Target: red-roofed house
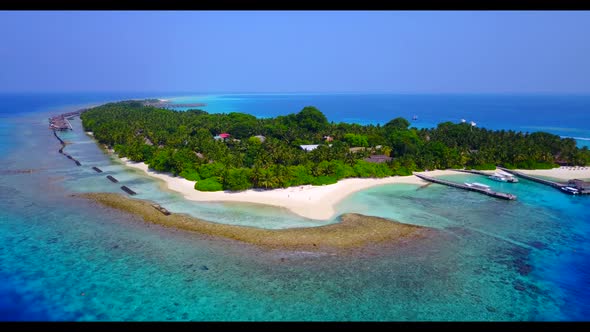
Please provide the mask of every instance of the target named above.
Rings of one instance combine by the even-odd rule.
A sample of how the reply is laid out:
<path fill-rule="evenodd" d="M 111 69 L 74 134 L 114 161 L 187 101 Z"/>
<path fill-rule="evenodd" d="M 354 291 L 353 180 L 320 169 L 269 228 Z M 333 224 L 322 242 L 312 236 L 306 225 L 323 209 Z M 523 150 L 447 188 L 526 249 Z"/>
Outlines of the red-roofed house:
<path fill-rule="evenodd" d="M 231 135 L 227 133 L 221 133 L 219 136 L 224 139 L 229 138 Z"/>

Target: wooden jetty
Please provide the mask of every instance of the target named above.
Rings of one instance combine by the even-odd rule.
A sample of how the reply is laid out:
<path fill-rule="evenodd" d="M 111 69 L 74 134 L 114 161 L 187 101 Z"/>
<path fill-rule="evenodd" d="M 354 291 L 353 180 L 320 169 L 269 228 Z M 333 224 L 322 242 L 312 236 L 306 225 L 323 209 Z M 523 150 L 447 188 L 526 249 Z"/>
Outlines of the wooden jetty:
<path fill-rule="evenodd" d="M 121 189 L 127 193 L 131 195 L 136 195 L 136 192 L 135 192 L 126 186 L 121 186 Z"/>
<path fill-rule="evenodd" d="M 158 204 L 151 204 L 151 206 L 155 208 L 155 209 L 159 211 L 163 214 L 166 215 L 170 215 L 171 213 L 169 211 Z"/>
<path fill-rule="evenodd" d="M 459 169 L 451 169 L 454 171 L 468 173 L 481 175 L 488 176 L 493 175 L 482 171 L 475 170 Z"/>
<path fill-rule="evenodd" d="M 516 171 L 507 169 L 502 167 L 497 167 L 500 169 L 506 172 L 526 179 L 553 187 L 559 189 L 564 186 L 567 184 L 552 181 L 539 178 L 532 176 Z"/>
<path fill-rule="evenodd" d="M 559 190 L 564 193 L 574 195 L 574 191 L 564 189 L 568 187 L 578 190 L 575 194 L 581 194 L 585 195 L 590 194 L 590 184 L 580 180 L 574 179 L 568 181 L 568 183 L 562 183 L 544 179 L 537 177 L 525 174 L 521 172 L 516 171 L 507 169 L 502 167 L 497 167 L 500 169 L 508 173 L 539 183 L 550 186 L 554 188 Z"/>
<path fill-rule="evenodd" d="M 65 146 L 65 142 L 59 137 L 55 131 L 54 130 L 54 135 L 58 140 L 58 142 L 59 140 L 61 144 Z"/>
<path fill-rule="evenodd" d="M 515 200 L 517 197 L 513 194 L 497 192 L 489 190 L 472 187 L 454 182 L 444 180 L 426 176 L 419 174 L 414 174 L 414 175 L 426 181 L 436 183 L 453 187 L 477 192 L 493 197 L 508 200 Z"/>
<path fill-rule="evenodd" d="M 117 179 L 110 175 L 106 176 L 106 178 L 110 180 L 110 181 L 114 183 L 118 183 L 119 181 Z"/>
<path fill-rule="evenodd" d="M 92 169 L 99 173 L 102 173 L 103 171 L 97 167 L 92 167 Z"/>
<path fill-rule="evenodd" d="M 56 116 L 49 118 L 49 128 L 53 130 L 54 135 L 62 145 L 58 152 L 64 155 L 69 159 L 74 161 L 77 166 L 81 166 L 81 163 L 70 155 L 62 151 L 65 147 L 65 142 L 57 135 L 57 131 L 72 130 L 73 129 L 69 120 L 76 116 L 78 116 L 82 113 L 90 109 L 85 108 L 74 111 L 60 114 Z M 96 171 L 100 173 L 102 171 L 95 168 Z"/>
<path fill-rule="evenodd" d="M 81 163 L 70 155 L 64 152 L 63 153 L 64 146 L 65 148 L 65 143 L 57 134 L 55 130 L 54 131 L 54 136 L 57 138 L 61 145 L 61 147 L 58 151 L 58 152 L 66 157 L 71 160 L 75 162 L 77 166 L 81 166 Z"/>

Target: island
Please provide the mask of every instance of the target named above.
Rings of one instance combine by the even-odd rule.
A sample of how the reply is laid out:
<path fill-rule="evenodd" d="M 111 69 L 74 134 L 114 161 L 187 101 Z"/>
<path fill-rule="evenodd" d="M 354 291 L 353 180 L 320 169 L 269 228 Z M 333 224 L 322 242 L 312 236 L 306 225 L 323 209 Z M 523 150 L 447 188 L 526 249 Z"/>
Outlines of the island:
<path fill-rule="evenodd" d="M 456 174 L 455 169 L 479 170 L 474 172 L 486 175 L 482 170 L 496 170 L 497 166 L 530 174 L 556 178 L 567 181 L 576 178 L 590 178 L 590 152 L 587 147 L 577 148 L 574 140 L 543 132 L 527 133 L 503 130 L 495 131 L 475 127 L 471 124 L 444 122 L 433 128 L 414 129 L 406 119 L 397 117 L 382 126 L 329 122 L 325 115 L 312 105 L 295 114 L 261 119 L 245 113 L 213 114 L 197 109 L 177 111 L 157 106 L 153 100 L 130 100 L 107 104 L 83 110 L 80 115 L 84 129 L 108 151 L 117 155 L 119 161 L 165 183 L 168 189 L 181 193 L 186 199 L 205 202 L 241 202 L 272 205 L 310 219 L 329 220 L 335 216 L 337 203 L 352 193 L 378 185 L 399 183 L 427 185 L 432 176 Z M 511 193 L 486 192 L 485 188 L 475 190 L 499 198 L 516 199 Z M 569 185 L 562 182 L 550 184 L 558 189 Z M 132 189 L 121 187 L 131 195 L 136 194 Z"/>
<path fill-rule="evenodd" d="M 313 106 L 305 107 L 298 113 L 272 118 L 259 118 L 245 113 L 211 114 L 201 110 L 176 111 L 157 107 L 140 101 L 124 101 L 95 107 L 80 114 L 84 130 L 93 133 L 94 138 L 122 157 L 137 163 L 145 163 L 152 171 L 165 172 L 195 182 L 194 189 L 200 191 L 242 191 L 250 189 L 273 189 L 311 185 L 315 186 L 333 184 L 344 178 L 384 178 L 396 175 L 403 176 L 426 170 L 466 168 L 480 170 L 491 170 L 500 165 L 508 169 L 551 169 L 560 165 L 583 166 L 590 164 L 590 152 L 587 147 L 577 149 L 575 140 L 543 132 L 525 133 L 508 130 L 491 130 L 475 127 L 467 123 L 443 122 L 435 128 L 412 129 L 408 120 L 398 117 L 383 125 L 365 125 L 329 122 L 325 115 Z"/>

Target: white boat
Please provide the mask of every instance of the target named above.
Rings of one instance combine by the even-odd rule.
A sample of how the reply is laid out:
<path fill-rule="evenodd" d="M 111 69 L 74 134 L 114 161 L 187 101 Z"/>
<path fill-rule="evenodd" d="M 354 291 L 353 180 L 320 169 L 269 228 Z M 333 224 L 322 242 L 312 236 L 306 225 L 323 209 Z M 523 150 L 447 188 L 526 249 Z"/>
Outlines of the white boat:
<path fill-rule="evenodd" d="M 561 190 L 565 192 L 570 194 L 575 195 L 579 193 L 579 190 L 575 188 L 567 186 L 565 187 L 561 187 Z"/>
<path fill-rule="evenodd" d="M 508 182 L 508 178 L 498 173 L 494 173 L 493 175 L 489 176 L 490 179 L 501 182 Z"/>
<path fill-rule="evenodd" d="M 505 182 L 516 183 L 518 182 L 518 180 L 513 174 L 500 170 L 496 171 L 492 176 L 488 177 L 493 180 Z M 503 179 L 498 179 L 501 178 Z"/>
<path fill-rule="evenodd" d="M 475 182 L 471 185 L 475 188 L 487 190 L 490 190 L 490 186 L 483 184 Z"/>
<path fill-rule="evenodd" d="M 464 184 L 469 187 L 475 188 L 477 189 L 490 190 L 490 186 L 487 186 L 487 185 L 475 182 L 473 183 L 469 183 L 465 182 Z"/>

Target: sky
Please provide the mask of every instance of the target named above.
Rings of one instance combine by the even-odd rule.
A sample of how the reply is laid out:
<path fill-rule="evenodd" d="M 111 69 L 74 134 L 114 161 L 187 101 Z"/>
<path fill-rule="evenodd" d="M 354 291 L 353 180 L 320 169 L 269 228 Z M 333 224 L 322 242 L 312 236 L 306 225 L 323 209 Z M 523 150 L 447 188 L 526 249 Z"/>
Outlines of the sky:
<path fill-rule="evenodd" d="M 262 92 L 295 93 L 299 92 L 420 93 L 531 93 L 590 94 L 590 11 L 258 11 L 23 11 L 0 11 L 0 92 L 140 92 Z"/>

